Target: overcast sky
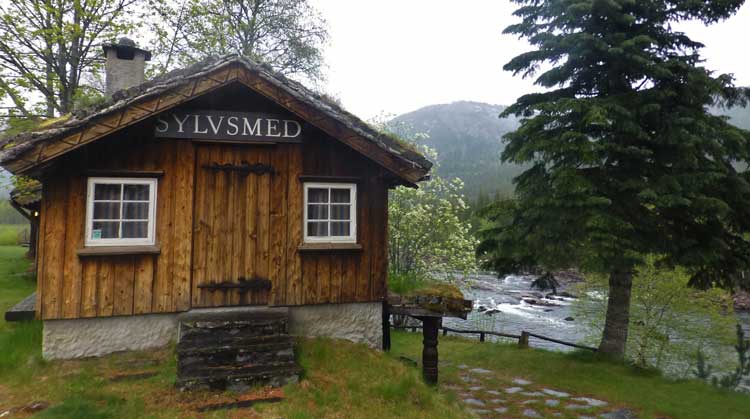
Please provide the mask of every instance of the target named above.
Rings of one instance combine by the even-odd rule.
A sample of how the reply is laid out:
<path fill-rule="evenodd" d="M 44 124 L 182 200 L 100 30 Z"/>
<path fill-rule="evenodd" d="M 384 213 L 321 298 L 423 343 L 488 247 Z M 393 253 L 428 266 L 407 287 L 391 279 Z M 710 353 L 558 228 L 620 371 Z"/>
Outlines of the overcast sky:
<path fill-rule="evenodd" d="M 327 91 L 340 98 L 345 108 L 366 120 L 381 113 L 398 114 L 414 110 L 427 105 L 464 100 L 480 101 L 495 104 L 510 104 L 520 95 L 534 89 L 532 82 L 503 71 L 502 66 L 514 56 L 528 49 L 527 43 L 502 34 L 502 29 L 517 21 L 511 14 L 515 7 L 507 0 L 471 0 L 459 1 L 433 0 L 381 0 L 375 1 L 311 0 L 328 21 L 331 41 L 325 52 L 328 79 L 324 86 Z M 734 73 L 738 85 L 750 85 L 750 55 L 747 44 L 750 40 L 750 5 L 745 5 L 736 16 L 727 21 L 706 28 L 700 23 L 691 22 L 678 26 L 696 40 L 707 45 L 703 52 L 709 68 L 717 71 Z"/>

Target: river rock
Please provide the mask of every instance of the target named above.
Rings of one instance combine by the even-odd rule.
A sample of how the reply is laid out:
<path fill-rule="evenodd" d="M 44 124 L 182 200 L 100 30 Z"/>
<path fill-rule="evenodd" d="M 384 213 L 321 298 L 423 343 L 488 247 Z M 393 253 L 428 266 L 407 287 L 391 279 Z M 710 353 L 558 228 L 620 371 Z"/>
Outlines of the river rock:
<path fill-rule="evenodd" d="M 499 391 L 495 390 L 487 390 L 486 393 L 492 395 L 498 396 L 502 394 Z"/>
<path fill-rule="evenodd" d="M 501 311 L 497 309 L 488 309 L 484 314 L 488 315 L 492 315 L 496 313 L 500 313 Z"/>
<path fill-rule="evenodd" d="M 568 321 L 572 321 L 576 320 L 574 318 L 569 316 L 570 317 L 567 317 L 563 320 Z"/>
<path fill-rule="evenodd" d="M 531 409 L 525 409 L 523 412 L 523 416 L 533 418 L 539 418 L 543 417 L 535 410 Z"/>
<path fill-rule="evenodd" d="M 466 398 L 468 399 L 464 399 L 463 402 L 468 405 L 477 406 L 481 406 L 481 407 L 485 406 L 485 403 L 483 401 L 473 398 Z"/>
<path fill-rule="evenodd" d="M 523 391 L 523 388 L 519 387 L 511 387 L 505 389 L 505 392 L 509 394 L 514 394 Z"/>
<path fill-rule="evenodd" d="M 532 384 L 532 382 L 521 378 L 515 378 L 511 381 L 513 381 L 513 383 L 521 386 L 524 386 Z"/>
<path fill-rule="evenodd" d="M 562 392 L 551 389 L 546 388 L 542 390 L 542 391 L 547 394 L 558 398 L 564 398 L 571 397 L 569 393 Z"/>
<path fill-rule="evenodd" d="M 638 419 L 638 416 L 632 411 L 628 409 L 621 409 L 616 411 L 605 413 L 600 415 L 599 418 L 604 419 Z"/>
<path fill-rule="evenodd" d="M 545 405 L 549 407 L 555 407 L 559 406 L 560 402 L 559 400 L 553 399 L 547 399 L 549 400 L 545 400 Z"/>
<path fill-rule="evenodd" d="M 535 391 L 533 392 L 522 392 L 519 394 L 529 397 L 537 397 L 544 396 L 544 393 L 543 393 Z"/>
<path fill-rule="evenodd" d="M 498 413 L 502 414 L 506 413 L 508 409 L 505 407 L 497 407 L 493 409 L 496 413 Z"/>
<path fill-rule="evenodd" d="M 486 369 L 480 368 L 472 368 L 474 369 L 470 369 L 469 372 L 475 374 L 482 374 L 482 375 L 486 374 L 490 374 L 493 372 L 491 371 Z"/>
<path fill-rule="evenodd" d="M 586 397 L 576 397 L 576 398 L 571 399 L 576 401 L 585 403 L 590 406 L 595 407 L 602 407 L 607 405 L 608 403 L 604 401 Z"/>
<path fill-rule="evenodd" d="M 586 409 L 590 407 L 591 406 L 586 405 L 574 404 L 569 404 L 565 406 L 566 409 L 571 410 L 577 410 Z"/>

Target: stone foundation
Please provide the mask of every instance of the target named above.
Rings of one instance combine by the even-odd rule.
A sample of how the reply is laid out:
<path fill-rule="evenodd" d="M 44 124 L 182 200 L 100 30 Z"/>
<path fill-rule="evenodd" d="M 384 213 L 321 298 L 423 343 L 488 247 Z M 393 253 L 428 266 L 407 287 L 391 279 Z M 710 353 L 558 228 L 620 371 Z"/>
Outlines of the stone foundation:
<path fill-rule="evenodd" d="M 178 329 L 177 313 L 171 314 L 159 314 L 63 320 L 48 320 L 44 322 L 43 343 L 43 355 L 45 359 L 64 359 L 94 357 L 124 351 L 153 349 L 163 347 L 176 340 Z M 372 303 L 353 303 L 289 307 L 289 333 L 294 336 L 315 337 L 330 337 L 365 344 L 376 349 L 382 349 L 382 302 Z"/>
<path fill-rule="evenodd" d="M 328 337 L 348 340 L 353 342 L 366 344 L 374 349 L 382 349 L 382 302 L 372 303 L 352 303 L 316 305 L 289 307 L 290 321 L 290 334 L 297 336 L 314 337 Z"/>
<path fill-rule="evenodd" d="M 122 351 L 143 350 L 164 347 L 177 338 L 177 314 L 150 314 L 146 315 L 60 320 L 48 320 L 44 322 L 43 341 L 43 358 L 48 359 L 62 359 L 94 357 Z"/>

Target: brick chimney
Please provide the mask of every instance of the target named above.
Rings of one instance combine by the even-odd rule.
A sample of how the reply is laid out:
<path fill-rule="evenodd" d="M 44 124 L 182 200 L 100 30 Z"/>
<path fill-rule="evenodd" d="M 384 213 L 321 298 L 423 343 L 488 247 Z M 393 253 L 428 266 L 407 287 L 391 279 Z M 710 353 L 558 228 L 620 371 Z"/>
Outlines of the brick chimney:
<path fill-rule="evenodd" d="M 105 67 L 106 75 L 106 94 L 110 96 L 116 91 L 129 88 L 140 84 L 144 82 L 145 61 L 149 61 L 152 57 L 150 52 L 137 47 L 134 41 L 126 37 L 122 37 L 115 43 L 108 43 L 103 45 L 104 54 L 106 59 Z"/>

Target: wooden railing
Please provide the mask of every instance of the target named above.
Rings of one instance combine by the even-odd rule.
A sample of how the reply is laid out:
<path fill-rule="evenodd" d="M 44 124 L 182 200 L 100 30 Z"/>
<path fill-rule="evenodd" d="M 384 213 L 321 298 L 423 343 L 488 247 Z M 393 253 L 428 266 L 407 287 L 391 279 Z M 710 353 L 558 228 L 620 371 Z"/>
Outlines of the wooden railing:
<path fill-rule="evenodd" d="M 518 340 L 519 347 L 529 347 L 529 339 L 530 337 L 562 345 L 590 351 L 597 352 L 597 348 L 587 346 L 552 338 L 526 331 L 522 331 L 520 335 L 504 333 L 495 331 L 473 330 L 456 329 L 448 327 L 442 326 L 438 328 L 442 331 L 443 336 L 447 336 L 449 332 L 452 333 L 466 335 L 479 335 L 479 342 L 485 342 L 487 336 L 493 336 L 509 338 Z M 402 326 L 390 325 L 395 329 L 410 330 L 414 333 L 423 326 Z"/>

